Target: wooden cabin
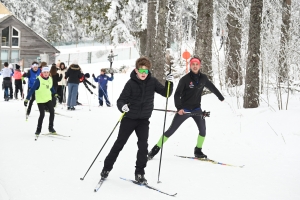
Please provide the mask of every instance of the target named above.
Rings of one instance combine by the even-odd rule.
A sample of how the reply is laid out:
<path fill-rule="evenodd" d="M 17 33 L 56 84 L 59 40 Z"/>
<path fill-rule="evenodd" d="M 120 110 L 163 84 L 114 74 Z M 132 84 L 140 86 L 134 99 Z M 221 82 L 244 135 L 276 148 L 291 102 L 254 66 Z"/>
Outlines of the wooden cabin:
<path fill-rule="evenodd" d="M 1 64 L 0 69 L 3 68 L 4 62 L 13 63 L 18 63 L 22 68 L 26 67 L 30 67 L 33 61 L 39 62 L 44 61 L 49 64 L 55 63 L 55 58 L 60 52 L 46 40 L 46 39 L 39 35 L 13 15 L 1 2 L 0 5 L 0 44 L 1 56 L 0 61 Z"/>

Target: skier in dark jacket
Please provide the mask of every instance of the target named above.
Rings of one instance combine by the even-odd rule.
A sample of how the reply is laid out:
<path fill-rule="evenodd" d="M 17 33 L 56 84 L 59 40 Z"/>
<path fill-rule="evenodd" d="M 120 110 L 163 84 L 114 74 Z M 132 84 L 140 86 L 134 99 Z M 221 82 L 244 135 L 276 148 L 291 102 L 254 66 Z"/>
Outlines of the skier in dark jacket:
<path fill-rule="evenodd" d="M 117 107 L 122 112 L 126 112 L 121 122 L 118 137 L 105 160 L 103 169 L 101 173 L 101 178 L 106 178 L 111 170 L 120 152 L 123 148 L 132 132 L 135 131 L 139 141 L 137 142 L 138 148 L 135 175 L 135 180 L 142 184 L 147 184 L 147 181 L 144 176 L 145 173 L 144 168 L 146 167 L 148 150 L 147 149 L 148 145 L 149 119 L 152 113 L 154 104 L 154 96 L 155 92 L 165 97 L 169 94 L 170 96 L 173 89 L 172 76 L 171 74 L 166 77 L 165 87 L 155 78 L 151 76 L 149 69 L 151 68 L 151 63 L 146 57 L 141 57 L 136 62 L 136 68 L 131 72 L 130 79 L 126 84 L 117 101 Z"/>
<path fill-rule="evenodd" d="M 208 158 L 202 151 L 202 147 L 206 134 L 206 130 L 205 119 L 201 117 L 202 112 L 201 105 L 201 95 L 205 86 L 207 88 L 217 96 L 220 101 L 224 101 L 224 98 L 217 88 L 216 88 L 212 82 L 208 80 L 207 75 L 200 73 L 201 64 L 201 60 L 197 57 L 193 57 L 190 61 L 190 65 L 191 71 L 180 79 L 178 86 L 174 95 L 174 101 L 178 112 L 175 115 L 170 127 L 164 134 L 163 139 L 161 137 L 157 144 L 151 150 L 148 155 L 148 160 L 152 159 L 159 151 L 162 145 L 162 143 L 166 142 L 169 137 L 175 132 L 184 121 L 190 117 L 192 117 L 198 127 L 199 133 L 196 146 L 194 152 L 195 157 L 200 158 Z M 185 115 L 185 112 L 199 113 L 199 116 Z"/>
<path fill-rule="evenodd" d="M 73 106 L 76 106 L 78 89 L 80 77 L 81 79 L 83 75 L 82 71 L 81 73 L 81 69 L 79 66 L 77 61 L 74 61 L 72 65 L 70 65 L 70 66 L 65 74 L 65 79 L 69 78 L 68 79 L 68 98 L 67 102 L 68 110 L 75 110 L 75 107 Z"/>

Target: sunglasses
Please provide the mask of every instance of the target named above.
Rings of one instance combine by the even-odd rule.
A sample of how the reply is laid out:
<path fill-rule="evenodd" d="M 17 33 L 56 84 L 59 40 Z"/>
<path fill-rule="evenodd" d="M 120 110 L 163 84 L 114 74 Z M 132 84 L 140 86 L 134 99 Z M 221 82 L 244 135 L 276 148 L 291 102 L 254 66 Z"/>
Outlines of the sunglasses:
<path fill-rule="evenodd" d="M 149 70 L 147 69 L 138 69 L 138 72 L 142 74 L 144 73 L 147 74 L 149 73 Z"/>

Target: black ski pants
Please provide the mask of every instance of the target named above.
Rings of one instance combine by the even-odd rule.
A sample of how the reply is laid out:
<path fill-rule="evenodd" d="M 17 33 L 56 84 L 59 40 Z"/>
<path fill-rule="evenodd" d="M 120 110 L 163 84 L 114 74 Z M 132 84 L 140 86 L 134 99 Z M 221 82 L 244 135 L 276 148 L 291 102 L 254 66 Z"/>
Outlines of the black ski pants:
<path fill-rule="evenodd" d="M 49 124 L 48 128 L 53 128 L 54 116 L 54 109 L 52 101 L 51 100 L 45 103 L 37 103 L 40 114 L 38 121 L 38 123 L 37 128 L 41 130 L 43 122 L 43 121 L 45 114 L 45 108 L 47 107 L 49 110 L 49 115 L 50 113 L 49 120 Z"/>
<path fill-rule="evenodd" d="M 22 81 L 20 78 L 19 80 L 15 80 L 15 97 L 17 100 L 18 92 L 19 90 L 20 92 L 21 98 L 23 98 L 23 94 Z"/>
<path fill-rule="evenodd" d="M 207 136 L 206 135 L 206 128 L 205 119 L 201 119 L 203 118 L 200 116 L 193 116 L 188 114 L 180 115 L 177 113 L 176 113 L 171 124 L 169 128 L 164 134 L 165 136 L 169 138 L 179 127 L 185 120 L 191 117 L 195 122 L 197 126 L 199 131 L 199 135 L 203 137 Z M 201 109 L 193 112 L 191 113 L 199 113 L 199 115 L 202 114 L 202 110 Z"/>
<path fill-rule="evenodd" d="M 149 125 L 150 123 L 148 119 L 132 119 L 124 117 L 121 122 L 121 123 L 117 139 L 114 144 L 104 162 L 104 166 L 103 170 L 107 171 L 111 171 L 116 160 L 120 152 L 123 148 L 133 131 L 135 131 L 137 136 L 138 140 L 137 144 L 138 148 L 135 174 L 145 174 L 144 168 L 145 168 L 147 163 L 148 145 Z"/>
<path fill-rule="evenodd" d="M 13 87 L 11 83 L 9 87 L 10 93 L 10 95 L 9 95 L 12 100 L 13 98 Z"/>
<path fill-rule="evenodd" d="M 28 113 L 30 113 L 33 103 L 34 100 L 35 102 L 35 92 L 34 92 L 31 97 L 28 105 L 28 110 L 27 108 Z M 29 87 L 28 90 L 28 94 L 30 90 L 30 89 Z"/>

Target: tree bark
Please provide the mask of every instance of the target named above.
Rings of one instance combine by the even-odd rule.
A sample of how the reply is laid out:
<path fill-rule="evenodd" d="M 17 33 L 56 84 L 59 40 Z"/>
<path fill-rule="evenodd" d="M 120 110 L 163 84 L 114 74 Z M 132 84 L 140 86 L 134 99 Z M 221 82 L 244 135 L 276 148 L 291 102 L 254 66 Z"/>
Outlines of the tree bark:
<path fill-rule="evenodd" d="M 287 52 L 288 48 L 289 38 L 288 34 L 290 26 L 291 8 L 291 0 L 282 0 L 282 16 L 281 35 L 280 47 L 279 60 L 279 81 L 281 82 L 285 82 L 283 81 L 287 80 L 289 71 L 288 69 L 287 60 Z"/>
<path fill-rule="evenodd" d="M 146 29 L 142 31 L 141 31 L 136 34 L 137 36 L 138 44 L 139 52 L 140 56 L 146 56 L 147 42 L 147 29 Z"/>
<path fill-rule="evenodd" d="M 212 42 L 213 20 L 213 1 L 211 0 L 199 0 L 198 7 L 198 13 L 197 24 L 198 30 L 196 34 L 195 55 L 199 56 L 201 60 L 201 71 L 206 74 L 207 74 L 209 79 L 212 80 L 213 73 L 212 70 Z"/>
<path fill-rule="evenodd" d="M 227 61 L 226 74 L 226 79 L 229 86 L 238 86 L 242 85 L 242 78 L 243 78 L 240 64 L 240 60 L 241 38 L 241 25 L 238 19 L 233 17 L 233 14 L 228 14 L 227 19 L 228 37 L 226 41 L 227 53 L 226 58 L 227 56 L 228 63 Z M 236 9 L 231 3 L 229 6 L 229 13 L 236 13 Z"/>
<path fill-rule="evenodd" d="M 147 7 L 147 34 L 146 55 L 151 61 L 152 63 L 152 65 L 155 58 L 153 54 L 155 48 L 155 44 L 156 26 L 156 8 L 157 0 L 148 0 Z"/>
<path fill-rule="evenodd" d="M 151 71 L 153 76 L 158 79 L 161 83 L 165 82 L 164 78 L 165 66 L 166 61 L 165 58 L 166 45 L 167 43 L 166 39 L 167 35 L 166 31 L 167 15 L 168 12 L 167 7 L 167 2 L 169 1 L 163 0 L 159 0 L 158 6 L 157 21 L 156 23 L 156 10 L 157 0 L 148 0 L 148 8 L 147 31 L 148 29 L 147 36 L 147 47 L 146 54 L 152 63 L 152 67 Z"/>
<path fill-rule="evenodd" d="M 262 18 L 263 0 L 251 0 L 250 17 L 249 31 L 248 48 L 248 53 L 246 71 L 245 85 L 244 98 L 244 103 L 243 108 L 257 108 L 259 105 L 259 71 L 260 51 L 260 47 L 261 41 L 260 37 L 261 29 Z"/>

